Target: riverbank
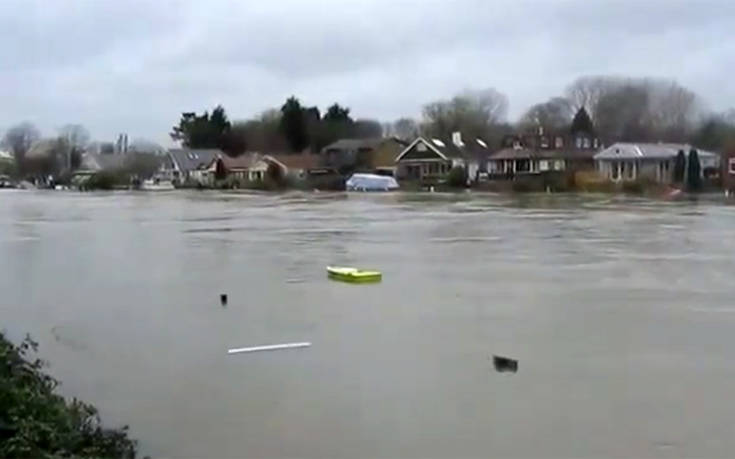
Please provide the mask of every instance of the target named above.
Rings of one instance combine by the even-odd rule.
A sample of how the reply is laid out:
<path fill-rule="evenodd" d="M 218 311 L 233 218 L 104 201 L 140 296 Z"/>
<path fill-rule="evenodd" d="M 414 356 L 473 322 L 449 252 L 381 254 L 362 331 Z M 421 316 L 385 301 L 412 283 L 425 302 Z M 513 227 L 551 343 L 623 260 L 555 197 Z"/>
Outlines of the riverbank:
<path fill-rule="evenodd" d="M 127 428 L 113 429 L 103 428 L 95 407 L 75 399 L 69 400 L 56 393 L 60 382 L 44 372 L 45 363 L 33 356 L 38 345 L 28 337 L 17 346 L 7 340 L 4 334 L 0 333 L 0 457 L 6 458 L 25 457 L 84 457 L 136 458 L 136 442 L 128 437 Z"/>

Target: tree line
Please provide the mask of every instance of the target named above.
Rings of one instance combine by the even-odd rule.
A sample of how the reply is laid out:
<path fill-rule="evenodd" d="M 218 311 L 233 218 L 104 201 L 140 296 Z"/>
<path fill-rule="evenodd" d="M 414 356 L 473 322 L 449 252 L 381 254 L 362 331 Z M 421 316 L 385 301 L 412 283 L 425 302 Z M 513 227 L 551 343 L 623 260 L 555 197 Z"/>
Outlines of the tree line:
<path fill-rule="evenodd" d="M 447 138 L 456 130 L 468 137 L 480 137 L 493 147 L 498 147 L 504 135 L 543 126 L 547 131 L 563 131 L 568 129 L 575 114 L 583 107 L 590 116 L 597 134 L 605 144 L 621 141 L 690 143 L 705 149 L 720 151 L 735 141 L 735 109 L 725 113 L 707 112 L 698 94 L 674 81 L 661 79 L 602 76 L 584 76 L 570 83 L 562 94 L 531 106 L 513 124 L 507 120 L 508 97 L 494 88 L 463 91 L 448 99 L 436 100 L 423 105 L 420 119 L 406 117 L 387 123 L 353 118 L 348 107 L 335 103 L 322 114 L 317 107 L 304 105 L 293 95 L 278 109 L 270 109 L 249 120 L 230 122 L 223 107 L 218 105 L 211 113 L 184 113 L 171 133 L 171 138 L 191 148 L 220 148 L 235 156 L 245 151 L 287 151 L 298 152 L 308 148 L 315 152 L 339 138 L 394 136 L 408 140 L 418 135 Z"/>
<path fill-rule="evenodd" d="M 278 109 L 267 110 L 251 120 L 231 122 L 224 108 L 220 105 L 214 108 L 210 114 L 207 110 L 201 114 L 193 112 L 183 112 L 179 121 L 170 134 L 171 138 L 189 148 L 219 148 L 233 156 L 239 155 L 246 151 L 300 152 L 307 149 L 318 151 L 338 139 L 347 137 L 356 138 L 380 137 L 383 133 L 382 126 L 376 120 L 354 119 L 350 113 L 350 109 L 335 103 L 328 107 L 323 114 L 317 106 L 305 106 L 293 95 Z"/>

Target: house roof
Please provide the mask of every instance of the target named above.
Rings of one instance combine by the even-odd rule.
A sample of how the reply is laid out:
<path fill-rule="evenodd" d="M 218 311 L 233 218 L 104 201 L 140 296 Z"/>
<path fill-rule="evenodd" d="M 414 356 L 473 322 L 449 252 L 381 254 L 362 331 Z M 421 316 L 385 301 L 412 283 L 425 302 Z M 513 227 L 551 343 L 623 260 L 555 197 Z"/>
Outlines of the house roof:
<path fill-rule="evenodd" d="M 217 155 L 225 156 L 226 154 L 222 151 L 218 149 L 170 149 L 168 152 L 174 163 L 178 168 L 180 170 L 186 172 L 198 169 L 202 166 L 210 164 L 212 160 L 216 158 Z"/>
<path fill-rule="evenodd" d="M 309 170 L 318 167 L 320 158 L 319 155 L 307 153 L 269 153 L 264 155 L 264 157 L 269 157 L 285 166 L 289 169 L 302 170 Z"/>
<path fill-rule="evenodd" d="M 682 149 L 687 155 L 693 147 L 688 144 L 660 143 L 630 143 L 620 142 L 612 145 L 596 154 L 593 159 L 665 159 L 675 157 Z M 697 149 L 698 156 L 706 158 L 713 158 L 718 155 L 715 153 Z"/>
<path fill-rule="evenodd" d="M 473 159 L 487 157 L 490 153 L 486 143 L 481 139 L 471 139 L 463 140 L 461 147 L 457 145 L 449 139 L 445 139 L 425 137 L 419 136 L 401 152 L 396 159 L 396 162 L 400 161 L 410 152 L 414 149 L 418 143 L 422 143 L 428 147 L 428 150 L 433 152 L 438 155 L 440 159 L 447 160 L 452 158 L 467 159 Z"/>
<path fill-rule="evenodd" d="M 238 169 L 247 169 L 251 167 L 257 160 L 257 154 L 253 153 L 245 153 L 241 155 L 236 157 L 232 157 L 225 154 L 216 157 L 221 160 L 226 168 L 231 170 Z"/>
<path fill-rule="evenodd" d="M 406 142 L 395 137 L 377 137 L 373 138 L 350 138 L 340 139 L 330 144 L 323 148 L 323 151 L 334 150 L 342 150 L 351 151 L 365 149 L 373 149 L 378 147 L 384 143 L 384 142 L 393 141 L 405 146 Z"/>
<path fill-rule="evenodd" d="M 593 159 L 598 150 L 592 149 L 551 149 L 511 148 L 504 148 L 490 155 L 489 159 L 494 160 L 533 159 Z"/>

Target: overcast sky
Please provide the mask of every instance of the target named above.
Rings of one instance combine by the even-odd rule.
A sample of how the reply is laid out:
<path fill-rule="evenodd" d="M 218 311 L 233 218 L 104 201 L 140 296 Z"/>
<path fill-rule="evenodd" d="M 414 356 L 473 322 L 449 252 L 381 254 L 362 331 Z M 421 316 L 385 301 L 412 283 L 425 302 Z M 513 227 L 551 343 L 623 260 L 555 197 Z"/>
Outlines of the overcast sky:
<path fill-rule="evenodd" d="M 561 93 L 578 76 L 604 74 L 674 78 L 699 94 L 712 110 L 735 107 L 735 0 L 568 0 L 499 1 L 489 0 L 281 0 L 225 1 L 1 0 L 0 5 L 0 131 L 21 120 L 31 120 L 49 136 L 62 124 L 73 122 L 85 125 L 96 139 L 113 140 L 118 132 L 127 132 L 131 138 L 144 137 L 169 145 L 168 133 L 182 111 L 201 111 L 221 102 L 234 120 L 250 117 L 270 107 L 278 106 L 293 93 L 306 104 L 324 107 L 335 101 L 349 106 L 356 117 L 392 120 L 402 116 L 419 116 L 423 103 L 449 97 L 460 90 L 493 87 L 509 96 L 511 120 L 530 105 Z"/>

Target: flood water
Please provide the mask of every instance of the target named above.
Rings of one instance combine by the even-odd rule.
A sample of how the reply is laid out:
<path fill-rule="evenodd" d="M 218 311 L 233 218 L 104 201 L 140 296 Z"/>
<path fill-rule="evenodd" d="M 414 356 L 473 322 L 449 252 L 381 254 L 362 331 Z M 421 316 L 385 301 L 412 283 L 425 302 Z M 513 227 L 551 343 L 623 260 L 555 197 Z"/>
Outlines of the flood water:
<path fill-rule="evenodd" d="M 144 455 L 176 457 L 488 457 L 572 456 L 723 457 L 735 452 L 735 398 L 732 391 L 735 378 L 735 208 L 717 200 L 677 203 L 618 197 L 379 194 L 292 194 L 272 195 L 181 192 L 154 194 L 93 194 L 12 191 L 0 193 L 0 326 L 15 340 L 30 332 L 66 396 L 77 396 L 96 405 L 108 425 L 128 424 Z M 353 285 L 327 280 L 324 267 L 332 264 L 381 269 L 384 281 L 373 285 Z M 229 355 L 228 348 L 310 341 L 311 348 Z M 496 373 L 493 367 L 493 353 L 519 359 L 518 373 Z M 220 293 L 229 295 L 227 307 L 220 306 Z"/>

